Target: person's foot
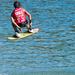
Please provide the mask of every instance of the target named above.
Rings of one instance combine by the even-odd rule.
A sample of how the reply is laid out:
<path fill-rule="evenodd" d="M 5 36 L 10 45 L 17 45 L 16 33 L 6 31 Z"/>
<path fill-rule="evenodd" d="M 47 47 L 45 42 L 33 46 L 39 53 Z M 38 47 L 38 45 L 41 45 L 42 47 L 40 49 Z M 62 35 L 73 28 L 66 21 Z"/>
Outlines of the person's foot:
<path fill-rule="evenodd" d="M 20 34 L 17 32 L 16 31 L 15 36 L 18 38 L 20 38 Z"/>
<path fill-rule="evenodd" d="M 29 30 L 28 31 L 28 32 L 33 33 L 33 29 Z"/>

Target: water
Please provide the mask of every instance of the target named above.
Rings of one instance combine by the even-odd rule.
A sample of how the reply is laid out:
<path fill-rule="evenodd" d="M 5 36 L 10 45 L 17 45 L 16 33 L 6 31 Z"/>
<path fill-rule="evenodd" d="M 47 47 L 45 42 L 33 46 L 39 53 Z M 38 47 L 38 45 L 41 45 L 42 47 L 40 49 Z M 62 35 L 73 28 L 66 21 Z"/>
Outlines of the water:
<path fill-rule="evenodd" d="M 71 75 L 75 74 L 75 37 L 75 0 L 33 0 L 19 0 L 22 4 L 24 8 L 29 11 L 32 15 L 33 28 L 37 28 L 36 27 L 40 28 L 40 29 L 39 33 L 33 35 L 29 37 L 15 41 L 8 40 L 7 37 L 13 35 L 14 33 L 14 32 L 11 25 L 10 18 L 11 13 L 13 9 L 13 0 L 0 0 L 0 37 L 0 75 Z"/>

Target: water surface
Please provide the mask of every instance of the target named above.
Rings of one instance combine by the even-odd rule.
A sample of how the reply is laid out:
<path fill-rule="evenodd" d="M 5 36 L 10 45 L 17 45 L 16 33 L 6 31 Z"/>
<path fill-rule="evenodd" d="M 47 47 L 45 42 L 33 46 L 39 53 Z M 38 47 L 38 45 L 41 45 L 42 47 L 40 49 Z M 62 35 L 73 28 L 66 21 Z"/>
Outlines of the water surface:
<path fill-rule="evenodd" d="M 54 75 L 71 75 L 75 74 L 75 37 L 75 0 L 33 0 L 19 0 L 22 4 L 25 9 L 30 12 L 32 16 L 33 28 L 37 28 L 37 26 L 40 30 L 39 33 L 33 35 L 29 37 L 15 41 L 8 40 L 7 37 L 13 35 L 14 33 L 13 29 L 11 25 L 10 18 L 11 13 L 13 9 L 13 0 L 1 0 L 0 3 L 0 40 L 0 74 L 3 75 L 40 75 L 51 75 L 49 74 Z M 44 73 L 41 73 L 42 72 Z"/>

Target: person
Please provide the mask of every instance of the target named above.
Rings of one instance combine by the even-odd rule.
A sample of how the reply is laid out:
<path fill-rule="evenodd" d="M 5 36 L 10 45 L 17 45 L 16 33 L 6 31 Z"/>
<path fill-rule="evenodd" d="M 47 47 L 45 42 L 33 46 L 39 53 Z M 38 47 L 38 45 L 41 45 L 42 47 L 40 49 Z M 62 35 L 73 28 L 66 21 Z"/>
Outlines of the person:
<path fill-rule="evenodd" d="M 22 7 L 20 2 L 19 1 L 15 1 L 14 4 L 13 4 L 15 9 L 12 11 L 11 16 L 11 20 L 13 28 L 16 34 L 16 37 L 18 33 L 22 32 L 22 28 L 25 27 L 27 27 L 28 31 L 28 32 L 32 32 L 31 25 L 32 27 L 32 20 L 31 22 L 32 19 L 31 14 L 28 12 L 23 8 Z M 27 19 L 28 16 L 28 21 Z"/>

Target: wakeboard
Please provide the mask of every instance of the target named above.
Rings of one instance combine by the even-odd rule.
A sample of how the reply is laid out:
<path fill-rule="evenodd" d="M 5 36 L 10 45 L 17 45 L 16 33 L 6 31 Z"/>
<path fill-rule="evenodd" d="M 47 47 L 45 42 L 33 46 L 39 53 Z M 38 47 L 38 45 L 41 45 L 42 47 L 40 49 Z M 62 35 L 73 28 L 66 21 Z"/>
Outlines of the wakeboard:
<path fill-rule="evenodd" d="M 9 36 L 8 39 L 11 40 L 15 40 L 24 38 L 34 34 L 35 32 L 36 34 L 39 30 L 39 28 L 35 28 L 31 30 L 33 30 L 33 32 L 25 32 L 19 33 L 20 35 L 20 37 L 17 37 L 13 35 L 14 36 Z"/>

